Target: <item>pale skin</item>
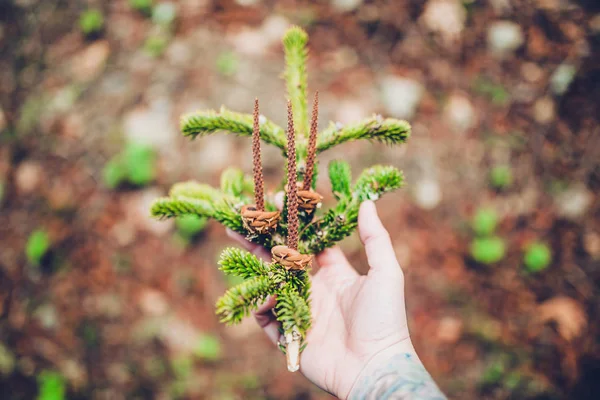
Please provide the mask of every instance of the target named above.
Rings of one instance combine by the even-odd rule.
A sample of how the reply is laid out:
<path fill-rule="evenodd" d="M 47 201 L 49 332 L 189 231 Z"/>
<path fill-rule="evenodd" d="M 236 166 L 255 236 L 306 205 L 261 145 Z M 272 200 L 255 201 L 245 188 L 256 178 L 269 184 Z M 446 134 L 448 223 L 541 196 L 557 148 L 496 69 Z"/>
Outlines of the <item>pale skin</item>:
<path fill-rule="evenodd" d="M 377 385 L 384 386 L 381 369 L 387 368 L 395 374 L 399 374 L 391 390 L 398 395 L 385 398 L 414 399 L 443 399 L 443 396 L 417 357 L 410 338 L 407 322 L 404 292 L 404 276 L 396 257 L 389 234 L 380 220 L 374 202 L 368 201 L 361 205 L 358 220 L 360 238 L 364 246 L 369 266 L 368 275 L 359 275 L 338 247 L 327 249 L 316 256 L 317 268 L 313 268 L 311 301 L 313 324 L 306 338 L 307 346 L 301 355 L 300 370 L 308 379 L 321 388 L 340 398 L 372 398 L 364 393 L 374 393 Z M 276 298 L 271 298 L 254 313 L 256 320 L 274 344 L 281 340 L 279 325 L 271 311 L 276 303 Z M 242 243 L 249 251 L 268 260 L 270 256 L 265 249 L 248 242 L 242 237 L 231 232 L 231 236 Z M 390 393 L 388 381 L 385 385 L 385 393 Z M 413 393 L 416 386 L 420 393 Z M 377 394 L 376 398 L 386 397 Z"/>

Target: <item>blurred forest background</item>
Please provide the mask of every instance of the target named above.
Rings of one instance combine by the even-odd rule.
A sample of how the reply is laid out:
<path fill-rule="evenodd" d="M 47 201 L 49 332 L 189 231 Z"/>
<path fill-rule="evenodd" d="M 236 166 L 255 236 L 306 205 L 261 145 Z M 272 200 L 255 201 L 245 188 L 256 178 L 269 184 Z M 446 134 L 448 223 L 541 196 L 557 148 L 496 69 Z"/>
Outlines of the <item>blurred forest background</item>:
<path fill-rule="evenodd" d="M 600 203 L 597 195 L 600 185 L 600 3 L 596 1 L 538 0 L 339 0 L 314 2 L 250 0 L 117 1 L 0 0 L 0 398 L 5 399 L 180 399 L 325 399 L 331 397 L 285 369 L 283 357 L 251 320 L 233 329 L 219 325 L 213 303 L 231 282 L 216 268 L 219 251 L 230 244 L 221 227 L 196 220 L 156 221 L 149 218 L 149 204 L 177 181 L 195 179 L 217 185 L 220 172 L 231 164 L 251 172 L 250 141 L 223 134 L 188 142 L 178 131 L 178 115 L 198 109 L 226 107 L 251 113 L 254 96 L 261 99 L 261 111 L 285 127 L 285 99 L 281 34 L 291 24 L 299 24 L 310 33 L 309 91 L 320 90 L 321 127 L 331 120 L 344 124 L 377 113 L 410 121 L 413 137 L 400 149 L 355 142 L 320 158 L 322 170 L 331 159 L 344 157 L 356 171 L 375 163 L 390 163 L 404 170 L 408 186 L 378 203 L 406 275 L 409 318 L 414 343 L 423 361 L 449 397 L 464 399 L 596 399 L 600 397 Z M 267 181 L 277 183 L 284 167 L 277 150 L 263 147 Z M 365 256 L 355 234 L 342 245 L 358 270 L 366 272 Z M 329 192 L 325 174 L 320 174 L 319 192 Z"/>

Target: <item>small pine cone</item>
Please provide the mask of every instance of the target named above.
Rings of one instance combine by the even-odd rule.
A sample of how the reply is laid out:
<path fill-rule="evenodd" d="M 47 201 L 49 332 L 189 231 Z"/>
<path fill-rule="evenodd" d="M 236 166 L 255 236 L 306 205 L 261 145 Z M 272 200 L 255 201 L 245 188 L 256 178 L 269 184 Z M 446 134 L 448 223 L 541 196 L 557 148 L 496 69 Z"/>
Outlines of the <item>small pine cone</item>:
<path fill-rule="evenodd" d="M 282 245 L 279 245 L 272 248 L 271 251 L 273 257 L 273 261 L 283 266 L 287 270 L 304 270 L 311 265 L 312 259 L 312 255 L 307 255 L 299 253 L 298 251 Z"/>
<path fill-rule="evenodd" d="M 276 229 L 280 216 L 280 211 L 258 211 L 255 205 L 244 205 L 241 209 L 241 215 L 243 224 L 246 229 L 252 233 L 261 235 L 270 233 Z"/>
<path fill-rule="evenodd" d="M 311 189 L 309 190 L 300 190 L 297 192 L 298 198 L 298 207 L 303 210 L 310 214 L 316 209 L 320 207 L 323 197 L 318 193 Z"/>

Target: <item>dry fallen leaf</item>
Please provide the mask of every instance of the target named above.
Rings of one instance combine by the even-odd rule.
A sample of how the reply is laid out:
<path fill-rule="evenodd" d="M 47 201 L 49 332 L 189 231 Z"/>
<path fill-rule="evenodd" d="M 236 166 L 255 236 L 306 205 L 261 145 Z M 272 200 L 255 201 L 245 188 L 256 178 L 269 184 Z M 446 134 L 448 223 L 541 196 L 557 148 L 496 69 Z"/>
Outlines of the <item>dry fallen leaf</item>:
<path fill-rule="evenodd" d="M 546 301 L 538 306 L 539 317 L 542 322 L 552 321 L 556 323 L 560 335 L 565 339 L 569 341 L 579 336 L 585 328 L 587 324 L 587 316 L 583 308 L 580 303 L 571 298 L 563 296 L 559 296 Z"/>

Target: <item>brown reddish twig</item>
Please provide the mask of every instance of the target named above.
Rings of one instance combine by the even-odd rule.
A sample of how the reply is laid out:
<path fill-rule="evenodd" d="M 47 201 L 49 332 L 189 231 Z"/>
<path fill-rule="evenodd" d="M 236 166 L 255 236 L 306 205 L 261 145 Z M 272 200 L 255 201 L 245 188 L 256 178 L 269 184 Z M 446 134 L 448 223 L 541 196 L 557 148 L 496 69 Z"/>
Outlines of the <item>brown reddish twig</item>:
<path fill-rule="evenodd" d="M 261 154 L 260 132 L 259 115 L 259 102 L 257 97 L 255 100 L 253 118 L 254 119 L 252 141 L 253 167 L 254 189 L 256 211 L 265 211 L 264 198 L 264 183 L 262 167 Z"/>
<path fill-rule="evenodd" d="M 297 250 L 298 244 L 298 230 L 299 224 L 298 215 L 297 182 L 296 159 L 295 134 L 292 109 L 291 101 L 289 99 L 287 103 L 288 120 L 287 143 L 287 160 L 288 164 L 287 189 L 287 223 L 288 227 L 287 246 L 291 249 Z"/>
<path fill-rule="evenodd" d="M 306 191 L 311 190 L 314 169 L 316 150 L 317 135 L 318 115 L 318 91 L 317 91 L 314 98 L 309 140 L 308 147 L 308 151 L 306 161 L 306 169 L 303 181 L 303 190 Z"/>

